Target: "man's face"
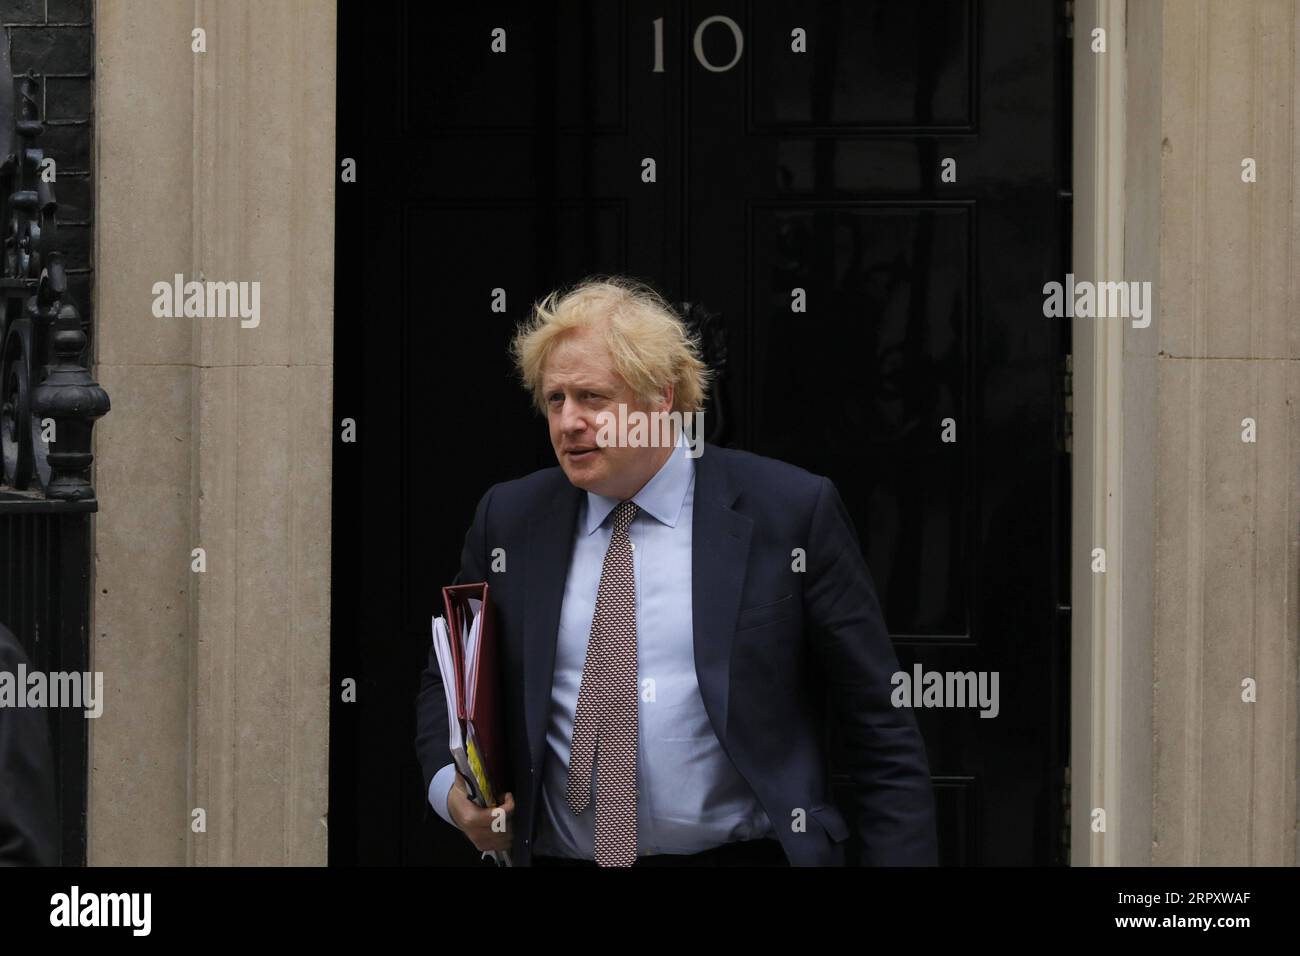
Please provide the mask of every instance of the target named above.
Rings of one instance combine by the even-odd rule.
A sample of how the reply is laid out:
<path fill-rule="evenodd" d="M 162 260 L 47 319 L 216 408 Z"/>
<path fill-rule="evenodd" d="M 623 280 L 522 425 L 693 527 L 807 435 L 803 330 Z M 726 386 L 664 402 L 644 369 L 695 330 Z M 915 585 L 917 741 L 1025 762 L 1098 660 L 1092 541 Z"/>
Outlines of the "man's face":
<path fill-rule="evenodd" d="M 655 406 L 642 403 L 613 367 L 612 358 L 598 331 L 588 328 L 567 333 L 551 349 L 542 376 L 550 437 L 560 465 L 572 484 L 584 490 L 624 500 L 633 497 L 664 463 L 671 449 L 657 446 L 632 447 L 618 446 L 617 421 L 620 404 L 626 404 L 626 416 L 637 410 L 645 414 L 671 410 L 672 390 L 668 389 L 663 401 Z M 614 417 L 615 424 L 605 430 L 614 437 L 608 447 L 598 447 L 597 438 L 603 420 L 601 413 Z"/>

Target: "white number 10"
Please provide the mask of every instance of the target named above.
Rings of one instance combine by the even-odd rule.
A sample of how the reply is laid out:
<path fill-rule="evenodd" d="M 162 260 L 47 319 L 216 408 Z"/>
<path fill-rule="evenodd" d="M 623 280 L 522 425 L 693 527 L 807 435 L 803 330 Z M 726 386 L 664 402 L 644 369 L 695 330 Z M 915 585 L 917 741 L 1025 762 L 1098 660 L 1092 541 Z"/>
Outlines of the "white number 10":
<path fill-rule="evenodd" d="M 743 53 L 743 34 L 738 24 L 731 18 L 719 14 L 705 19 L 696 27 L 693 39 L 693 47 L 696 58 L 702 66 L 713 72 L 726 72 L 736 65 Z M 724 66 L 715 66 L 707 61 L 703 50 L 702 39 L 705 28 L 715 22 L 724 23 L 731 31 L 735 41 L 736 50 L 733 59 Z M 654 32 L 654 64 L 652 72 L 663 73 L 663 17 L 653 20 Z"/>

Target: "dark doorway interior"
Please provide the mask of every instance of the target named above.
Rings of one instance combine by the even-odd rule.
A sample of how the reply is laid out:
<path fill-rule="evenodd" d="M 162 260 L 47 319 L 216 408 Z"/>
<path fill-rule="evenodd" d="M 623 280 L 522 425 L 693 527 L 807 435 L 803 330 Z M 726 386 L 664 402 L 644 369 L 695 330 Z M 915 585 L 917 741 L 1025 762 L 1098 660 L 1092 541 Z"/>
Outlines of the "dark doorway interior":
<path fill-rule="evenodd" d="M 440 585 L 451 580 L 474 505 L 488 485 L 554 463 L 543 427 L 512 380 L 504 345 L 535 298 L 593 272 L 624 272 L 652 282 L 671 300 L 698 302 L 720 315 L 727 349 L 724 390 L 715 408 L 728 443 L 799 464 L 834 479 L 855 520 L 904 669 L 999 672 L 999 715 L 989 720 L 974 710 L 919 710 L 938 795 L 942 860 L 948 864 L 1055 864 L 1067 861 L 1063 800 L 1068 754 L 1068 444 L 1062 411 L 1069 329 L 1042 315 L 1042 286 L 1069 262 L 1070 39 L 1062 5 L 1037 2 L 665 3 L 484 3 L 458 6 L 342 4 L 339 14 L 339 160 L 357 160 L 357 182 L 338 185 L 335 423 L 355 419 L 357 441 L 335 443 L 330 851 L 332 863 L 479 863 L 479 854 L 436 818 L 427 822 L 413 746 L 413 701 Z M 358 680 L 356 703 L 337 700 L 345 677 Z M 505 52 L 491 51 L 495 28 L 504 30 Z M 654 160 L 655 182 L 642 181 L 646 158 Z"/>

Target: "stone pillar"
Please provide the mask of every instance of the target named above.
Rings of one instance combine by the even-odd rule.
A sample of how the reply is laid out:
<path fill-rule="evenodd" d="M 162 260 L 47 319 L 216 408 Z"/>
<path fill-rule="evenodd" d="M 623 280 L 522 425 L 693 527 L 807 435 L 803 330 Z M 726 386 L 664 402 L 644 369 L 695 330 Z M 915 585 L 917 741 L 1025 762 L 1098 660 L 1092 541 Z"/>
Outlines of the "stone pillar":
<path fill-rule="evenodd" d="M 1160 865 L 1279 865 L 1296 863 L 1297 653 L 1300 568 L 1300 205 L 1295 194 L 1300 180 L 1300 74 L 1296 57 L 1300 7 L 1294 0 L 1236 0 L 1232 2 L 1165 0 L 1148 49 L 1129 47 L 1128 55 L 1159 63 L 1159 116 L 1130 115 L 1130 128 L 1152 120 L 1146 151 L 1159 158 L 1158 192 L 1158 310 L 1152 328 L 1125 333 L 1130 340 L 1143 335 L 1154 371 L 1153 406 L 1135 411 L 1154 418 L 1153 472 L 1154 778 L 1151 862 Z M 1257 182 L 1243 182 L 1243 160 L 1254 160 Z M 1243 680 L 1257 684 L 1257 701 L 1243 702 Z M 1244 419 L 1253 420 L 1256 441 L 1243 441 Z M 1140 482 L 1138 459 L 1125 479 Z"/>
<path fill-rule="evenodd" d="M 321 864 L 326 863 L 333 294 L 335 7 L 324 0 L 197 0 L 96 4 L 99 225 L 96 244 L 97 374 L 115 403 L 96 435 L 96 481 L 102 510 L 96 519 L 93 666 L 105 674 L 106 711 L 92 726 L 89 834 L 91 864 Z M 187 280 L 260 282 L 258 326 L 244 328 L 239 318 L 156 318 L 152 311 L 154 282 L 170 282 L 177 272 Z M 191 50 L 194 29 L 205 30 L 206 53 Z M 206 811 L 206 833 L 191 828 L 195 808 Z M 204 549 L 206 571 L 191 571 L 195 548 Z"/>
<path fill-rule="evenodd" d="M 1128 318 L 1074 320 L 1074 492 L 1072 708 L 1072 863 L 1099 865 L 1283 865 L 1297 862 L 1297 638 L 1300 634 L 1300 297 L 1300 166 L 1300 70 L 1297 62 L 1298 0 L 1078 0 L 1075 19 L 1075 271 L 1081 279 L 1151 283 L 1155 301 L 1150 327 L 1138 328 Z M 1092 49 L 1097 28 L 1107 32 L 1107 52 Z M 1095 548 L 1106 549 L 1103 574 L 1090 561 Z M 1105 810 L 1105 832 L 1094 827 L 1098 810 Z M 1242 179 L 1246 160 L 1255 181 Z"/>

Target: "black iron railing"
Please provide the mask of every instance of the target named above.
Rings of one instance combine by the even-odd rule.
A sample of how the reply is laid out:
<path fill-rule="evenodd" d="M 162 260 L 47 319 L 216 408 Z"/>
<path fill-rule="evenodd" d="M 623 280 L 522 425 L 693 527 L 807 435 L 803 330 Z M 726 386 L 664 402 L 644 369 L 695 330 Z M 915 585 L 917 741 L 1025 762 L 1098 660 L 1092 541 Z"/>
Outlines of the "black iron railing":
<path fill-rule="evenodd" d="M 0 228 L 3 232 L 3 253 L 0 257 L 0 621 L 16 635 L 36 672 L 86 672 L 89 658 L 89 515 L 99 508 L 90 480 L 92 425 L 110 408 L 108 396 L 89 375 L 88 330 L 69 294 L 62 253 L 58 252 L 54 168 L 37 143 L 43 129 L 39 106 L 39 83 L 34 75 L 12 77 L 8 38 L 0 34 Z M 62 864 L 84 864 L 87 767 L 87 719 L 80 708 L 49 709 L 59 808 Z"/>

